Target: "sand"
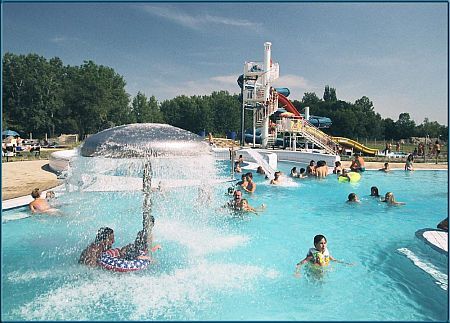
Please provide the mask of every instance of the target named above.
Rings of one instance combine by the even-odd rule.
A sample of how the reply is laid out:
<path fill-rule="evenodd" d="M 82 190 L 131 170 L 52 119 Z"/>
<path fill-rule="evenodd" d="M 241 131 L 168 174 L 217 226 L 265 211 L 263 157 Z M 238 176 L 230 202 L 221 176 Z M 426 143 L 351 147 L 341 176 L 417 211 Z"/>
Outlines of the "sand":
<path fill-rule="evenodd" d="M 39 188 L 43 191 L 60 185 L 62 181 L 57 179 L 57 176 L 49 169 L 48 160 L 37 160 L 33 161 L 28 161 L 6 162 L 2 162 L 2 200 L 4 200 L 29 195 L 34 188 Z M 448 164 L 420 163 L 414 163 L 414 167 L 417 169 L 448 169 Z M 384 162 L 366 162 L 366 169 L 379 169 L 383 167 Z M 404 165 L 404 162 L 399 163 L 389 162 L 392 169 L 403 169 Z M 345 168 L 349 168 L 350 165 L 350 161 L 341 162 Z"/>
<path fill-rule="evenodd" d="M 57 179 L 57 175 L 50 171 L 48 164 L 49 160 L 35 160 L 31 161 L 2 162 L 2 201 L 5 200 L 22 196 L 29 195 L 34 188 L 38 188 L 42 191 L 61 185 L 62 181 Z"/>

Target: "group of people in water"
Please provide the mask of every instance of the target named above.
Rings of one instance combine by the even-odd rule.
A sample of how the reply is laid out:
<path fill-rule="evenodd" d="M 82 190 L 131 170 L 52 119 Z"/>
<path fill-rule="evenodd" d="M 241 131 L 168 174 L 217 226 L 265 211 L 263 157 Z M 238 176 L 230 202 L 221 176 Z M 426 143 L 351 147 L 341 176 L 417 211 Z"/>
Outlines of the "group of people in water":
<path fill-rule="evenodd" d="M 387 205 L 392 206 L 400 205 L 404 205 L 407 203 L 396 201 L 393 193 L 391 192 L 387 192 L 384 197 L 380 196 L 378 188 L 376 186 L 372 186 L 370 196 L 373 197 L 378 198 L 380 202 L 385 202 Z M 359 197 L 354 193 L 349 193 L 347 202 L 350 203 L 359 203 L 360 201 Z"/>

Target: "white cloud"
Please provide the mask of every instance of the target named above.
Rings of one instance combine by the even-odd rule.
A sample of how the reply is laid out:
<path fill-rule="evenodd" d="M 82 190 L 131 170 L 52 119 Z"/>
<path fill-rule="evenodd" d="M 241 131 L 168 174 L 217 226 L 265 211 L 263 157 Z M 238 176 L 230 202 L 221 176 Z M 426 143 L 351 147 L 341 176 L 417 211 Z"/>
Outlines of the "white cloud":
<path fill-rule="evenodd" d="M 193 29 L 199 29 L 208 26 L 219 25 L 255 29 L 259 28 L 261 24 L 242 19 L 236 19 L 206 14 L 192 15 L 179 11 L 179 9 L 172 6 L 165 6 L 145 5 L 141 7 L 149 14 L 164 18 L 182 26 Z"/>

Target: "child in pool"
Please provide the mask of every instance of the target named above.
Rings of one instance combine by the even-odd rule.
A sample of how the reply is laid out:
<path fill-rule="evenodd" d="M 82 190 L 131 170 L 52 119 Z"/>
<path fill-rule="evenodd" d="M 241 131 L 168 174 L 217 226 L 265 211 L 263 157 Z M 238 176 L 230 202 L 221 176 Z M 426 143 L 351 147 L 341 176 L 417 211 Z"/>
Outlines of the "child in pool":
<path fill-rule="evenodd" d="M 310 248 L 305 258 L 296 264 L 295 274 L 298 278 L 300 275 L 300 270 L 303 264 L 309 262 L 314 265 L 322 267 L 328 265 L 330 261 L 333 261 L 350 265 L 352 265 L 338 260 L 331 256 L 327 248 L 327 240 L 325 236 L 321 235 L 316 235 L 314 238 L 314 248 Z"/>

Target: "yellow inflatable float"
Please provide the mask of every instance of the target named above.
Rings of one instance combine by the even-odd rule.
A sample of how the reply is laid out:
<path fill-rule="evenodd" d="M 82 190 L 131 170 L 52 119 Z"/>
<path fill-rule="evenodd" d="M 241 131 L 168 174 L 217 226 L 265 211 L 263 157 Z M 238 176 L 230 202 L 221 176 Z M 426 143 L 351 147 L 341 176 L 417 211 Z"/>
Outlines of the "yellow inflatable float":
<path fill-rule="evenodd" d="M 338 177 L 338 181 L 341 182 L 357 182 L 361 179 L 361 175 L 359 173 L 355 172 L 349 172 L 345 174 L 349 175 L 347 176 L 342 176 L 342 175 Z"/>

